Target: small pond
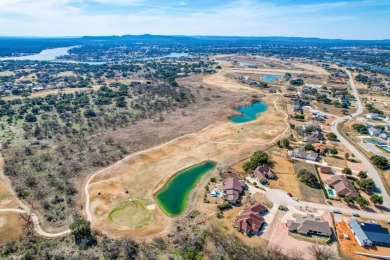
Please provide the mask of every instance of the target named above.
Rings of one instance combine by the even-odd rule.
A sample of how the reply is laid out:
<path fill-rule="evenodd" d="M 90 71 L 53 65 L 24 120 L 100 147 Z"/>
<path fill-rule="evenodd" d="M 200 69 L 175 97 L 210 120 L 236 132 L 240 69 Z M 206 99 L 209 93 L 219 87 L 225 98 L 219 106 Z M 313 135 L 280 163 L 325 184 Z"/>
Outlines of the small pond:
<path fill-rule="evenodd" d="M 237 111 L 241 113 L 241 115 L 237 116 L 230 117 L 230 120 L 234 123 L 244 123 L 256 120 L 258 114 L 262 113 L 266 111 L 267 111 L 267 106 L 262 102 L 256 102 L 251 105 L 242 107 L 237 109 Z"/>
<path fill-rule="evenodd" d="M 163 189 L 156 194 L 156 200 L 164 212 L 169 215 L 173 216 L 177 216 L 184 212 L 187 204 L 188 197 L 191 191 L 202 176 L 211 170 L 215 167 L 215 162 L 207 161 L 203 163 L 189 168 L 176 174 L 167 184 Z"/>
<path fill-rule="evenodd" d="M 271 82 L 280 80 L 281 77 L 277 75 L 264 75 L 263 78 L 263 80 L 267 82 Z"/>
<path fill-rule="evenodd" d="M 240 66 L 252 67 L 256 67 L 258 65 L 253 63 L 242 61 L 240 61 L 238 62 Z"/>

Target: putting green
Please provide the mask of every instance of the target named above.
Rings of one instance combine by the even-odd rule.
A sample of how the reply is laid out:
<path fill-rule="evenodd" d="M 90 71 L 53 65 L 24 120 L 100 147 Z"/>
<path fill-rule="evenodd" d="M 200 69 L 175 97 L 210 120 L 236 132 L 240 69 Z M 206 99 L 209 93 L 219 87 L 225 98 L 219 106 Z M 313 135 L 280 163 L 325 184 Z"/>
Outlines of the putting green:
<path fill-rule="evenodd" d="M 141 200 L 134 200 L 130 201 L 127 201 L 120 204 L 120 205 L 109 212 L 108 217 L 109 221 L 115 226 L 120 228 L 133 229 L 138 229 L 146 227 L 153 223 L 155 218 L 153 211 L 148 210 L 145 205 Z"/>

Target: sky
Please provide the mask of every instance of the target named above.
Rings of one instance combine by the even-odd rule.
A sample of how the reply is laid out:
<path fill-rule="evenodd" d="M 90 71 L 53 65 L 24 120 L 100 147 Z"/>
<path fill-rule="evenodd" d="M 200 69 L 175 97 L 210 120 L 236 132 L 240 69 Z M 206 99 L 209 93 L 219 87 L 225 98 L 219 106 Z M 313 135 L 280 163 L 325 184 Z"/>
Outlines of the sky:
<path fill-rule="evenodd" d="M 346 0 L 342 1 L 326 0 L 0 0 L 0 36 L 64 36 L 146 34 L 171 35 L 205 35 L 238 36 L 275 36 L 314 37 L 336 39 L 390 39 L 390 0 Z"/>

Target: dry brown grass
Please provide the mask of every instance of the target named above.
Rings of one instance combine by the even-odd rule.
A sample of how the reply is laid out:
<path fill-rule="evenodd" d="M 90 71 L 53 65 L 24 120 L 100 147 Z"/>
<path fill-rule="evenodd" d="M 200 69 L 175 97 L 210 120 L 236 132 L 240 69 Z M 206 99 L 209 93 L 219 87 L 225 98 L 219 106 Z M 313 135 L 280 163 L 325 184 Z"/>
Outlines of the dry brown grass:
<path fill-rule="evenodd" d="M 275 161 L 275 169 L 274 167 L 275 172 L 278 177 L 277 181 L 271 180 L 269 186 L 270 188 L 281 189 L 291 193 L 296 197 L 301 200 L 312 201 L 309 194 L 305 194 L 303 191 L 308 192 L 306 188 L 300 183 L 297 177 L 296 173 L 294 169 L 294 165 L 291 161 L 284 157 L 278 156 L 272 156 L 272 160 Z"/>
<path fill-rule="evenodd" d="M 3 245 L 9 242 L 17 239 L 24 234 L 24 221 L 20 218 L 18 213 L 0 213 L 0 245 Z"/>

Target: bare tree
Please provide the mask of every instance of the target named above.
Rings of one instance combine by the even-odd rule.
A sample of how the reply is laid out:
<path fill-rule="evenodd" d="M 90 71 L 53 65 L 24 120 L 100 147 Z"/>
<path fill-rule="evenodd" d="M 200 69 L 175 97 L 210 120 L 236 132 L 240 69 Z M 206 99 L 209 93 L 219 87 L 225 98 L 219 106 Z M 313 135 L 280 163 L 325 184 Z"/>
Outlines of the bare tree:
<path fill-rule="evenodd" d="M 309 248 L 309 251 L 312 256 L 315 257 L 316 260 L 328 260 L 337 259 L 336 255 L 335 254 L 332 250 L 333 249 L 326 247 L 312 244 Z"/>
<path fill-rule="evenodd" d="M 31 212 L 28 212 L 24 213 L 20 213 L 19 215 L 21 219 L 25 222 L 24 226 L 27 236 L 34 236 L 34 224 L 32 218 L 32 216 Z"/>

